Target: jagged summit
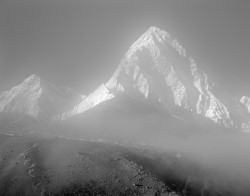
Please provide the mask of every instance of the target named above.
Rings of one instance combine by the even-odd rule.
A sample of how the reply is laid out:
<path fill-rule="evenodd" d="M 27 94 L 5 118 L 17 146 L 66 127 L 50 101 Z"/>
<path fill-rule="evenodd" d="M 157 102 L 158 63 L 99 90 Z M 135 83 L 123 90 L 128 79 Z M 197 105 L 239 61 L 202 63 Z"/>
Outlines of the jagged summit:
<path fill-rule="evenodd" d="M 41 80 L 40 76 L 37 75 L 37 74 L 33 74 L 31 75 L 23 81 L 23 84 L 36 84 L 40 83 Z"/>
<path fill-rule="evenodd" d="M 171 35 L 167 32 L 157 27 L 153 26 L 151 26 L 137 41 L 132 44 L 125 56 L 125 58 L 130 58 L 137 50 L 141 50 L 144 46 L 145 47 L 151 48 L 152 52 L 155 48 L 156 50 L 155 45 L 156 41 L 159 44 L 163 45 L 167 43 L 171 45 L 180 53 L 180 55 L 186 56 L 186 49 L 183 48 L 176 39 L 171 38 Z M 157 55 L 157 54 L 158 53 L 154 54 Z"/>
<path fill-rule="evenodd" d="M 150 26 L 146 32 L 152 32 L 153 33 L 158 30 L 159 32 L 160 30 L 160 28 L 155 26 L 151 26 L 151 28 Z"/>

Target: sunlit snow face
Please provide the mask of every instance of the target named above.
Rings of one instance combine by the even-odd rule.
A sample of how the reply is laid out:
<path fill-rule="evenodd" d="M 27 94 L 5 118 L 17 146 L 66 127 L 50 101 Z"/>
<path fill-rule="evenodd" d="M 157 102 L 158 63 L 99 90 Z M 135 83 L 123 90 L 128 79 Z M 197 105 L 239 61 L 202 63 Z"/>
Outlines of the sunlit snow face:
<path fill-rule="evenodd" d="M 124 58 L 121 62 L 119 67 L 107 84 L 107 87 L 112 89 L 115 88 L 119 91 L 118 86 L 128 94 L 131 89 L 137 89 L 146 99 L 151 97 L 150 94 L 154 94 L 159 100 L 169 108 L 169 104 L 173 104 L 191 111 L 195 111 L 199 114 L 203 115 L 218 123 L 229 127 L 232 126 L 228 110 L 215 96 L 212 91 L 213 86 L 211 86 L 207 76 L 203 71 L 198 68 L 193 58 L 188 55 L 186 51 L 177 40 L 172 38 L 167 32 L 163 31 L 156 27 L 151 27 L 130 47 Z M 159 82 L 159 78 L 163 78 L 165 84 L 163 86 Z M 169 103 L 169 98 L 166 97 L 166 92 L 171 98 L 173 103 Z M 128 88 L 130 81 L 133 81 L 131 85 L 134 85 Z M 191 100 L 195 100 L 195 104 L 191 103 Z M 197 94 L 192 94 L 189 92 L 194 92 Z M 161 92 L 165 91 L 165 95 Z"/>
<path fill-rule="evenodd" d="M 156 27 L 150 27 L 138 40 L 134 42 L 124 56 L 114 74 L 106 84 L 103 84 L 96 90 L 88 96 L 79 96 L 80 103 L 64 111 L 62 110 L 63 106 L 66 102 L 56 92 L 61 92 L 51 85 L 43 85 L 39 77 L 35 75 L 31 76 L 23 82 L 21 86 L 28 86 L 31 92 L 27 104 L 25 101 L 25 107 L 28 107 L 27 112 L 23 112 L 37 116 L 41 105 L 40 96 L 46 97 L 53 106 L 50 108 L 56 108 L 62 112 L 58 114 L 52 118 L 57 119 L 65 119 L 78 114 L 83 113 L 93 108 L 102 103 L 115 97 L 117 93 L 126 95 L 132 98 L 149 100 L 150 102 L 159 104 L 171 112 L 178 107 L 183 109 L 206 117 L 219 124 L 229 127 L 233 125 L 232 119 L 230 119 L 230 112 L 227 107 L 223 104 L 213 91 L 213 84 L 209 79 L 206 73 L 198 67 L 196 63 L 185 48 L 175 39 L 168 33 Z M 246 105 L 249 105 L 246 98 L 242 98 L 241 102 Z M 1 100 L 5 98 L 6 94 L 1 96 Z M 16 93 L 16 87 L 11 94 Z M 1 109 L 6 108 L 2 103 Z M 70 89 L 66 91 L 74 93 Z M 48 112 L 52 115 L 56 112 Z M 38 89 L 36 92 L 34 89 Z"/>

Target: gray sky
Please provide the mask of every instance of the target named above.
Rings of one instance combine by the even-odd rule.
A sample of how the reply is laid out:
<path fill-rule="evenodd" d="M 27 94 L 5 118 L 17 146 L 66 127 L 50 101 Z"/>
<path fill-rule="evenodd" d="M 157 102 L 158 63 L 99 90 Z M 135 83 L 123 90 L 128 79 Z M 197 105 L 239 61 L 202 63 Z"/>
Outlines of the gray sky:
<path fill-rule="evenodd" d="M 222 83 L 227 88 L 250 91 L 250 0 L 141 0 L 10 0 L 0 0 L 0 90 L 6 90 L 19 83 L 31 74 L 36 73 L 46 80 L 59 85 L 67 85 L 81 92 L 87 93 L 95 89 L 100 83 L 104 82 L 109 78 L 132 43 L 151 26 L 157 26 L 167 31 L 178 39 L 181 43 L 215 80 Z M 237 87 L 236 79 L 247 84 L 243 87 Z"/>

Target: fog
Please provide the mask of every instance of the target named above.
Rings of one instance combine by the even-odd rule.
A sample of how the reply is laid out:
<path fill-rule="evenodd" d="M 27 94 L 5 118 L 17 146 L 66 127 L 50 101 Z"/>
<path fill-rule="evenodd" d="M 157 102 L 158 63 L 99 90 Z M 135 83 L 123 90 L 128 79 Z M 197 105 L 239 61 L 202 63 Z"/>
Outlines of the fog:
<path fill-rule="evenodd" d="M 207 189 L 210 195 L 249 195 L 250 191 L 249 185 L 250 181 L 250 136 L 238 130 L 227 129 L 214 126 L 212 122 L 202 121 L 199 125 L 190 123 L 187 121 L 168 116 L 155 114 L 154 112 L 150 114 L 122 114 L 110 115 L 106 111 L 104 116 L 99 115 L 98 119 L 90 116 L 86 119 L 82 120 L 75 128 L 76 132 L 70 132 L 76 137 L 103 139 L 117 143 L 142 146 L 152 146 L 158 154 L 143 162 L 151 161 L 155 164 L 153 167 L 158 175 L 164 178 L 170 175 L 174 176 L 175 180 L 188 184 L 192 184 L 193 188 L 195 187 L 205 195 Z"/>
<path fill-rule="evenodd" d="M 164 141 L 161 137 L 156 137 L 152 140 L 153 144 L 161 146 L 161 150 L 168 152 L 176 152 L 178 157 L 182 158 L 182 156 L 197 165 L 197 170 L 193 174 L 197 181 L 198 180 L 212 181 L 214 188 L 220 189 L 224 192 L 227 191 L 235 194 L 240 195 L 244 193 L 250 191 L 248 186 L 250 181 L 250 176 L 249 139 L 249 135 L 237 135 L 239 134 L 231 135 L 224 134 L 212 135 L 208 136 L 207 134 L 185 138 L 179 137 L 166 137 Z"/>
<path fill-rule="evenodd" d="M 202 133 L 186 136 L 182 136 L 181 134 L 175 135 L 173 133 L 169 134 L 168 131 L 157 133 L 157 130 L 152 129 L 153 134 L 144 135 L 143 139 L 145 142 L 157 147 L 159 151 L 163 153 L 176 155 L 179 164 L 182 165 L 182 169 L 177 177 L 184 181 L 190 178 L 193 184 L 197 184 L 200 186 L 207 186 L 211 191 L 215 190 L 218 192 L 236 195 L 249 195 L 250 191 L 249 185 L 250 181 L 250 139 L 248 135 L 243 133 L 242 134 L 222 133 L 215 134 L 213 133 Z M 140 138 L 142 133 L 139 135 L 133 135 L 133 137 Z M 169 161 L 167 156 L 165 162 Z M 162 172 L 164 173 L 164 167 Z"/>
<path fill-rule="evenodd" d="M 150 166 L 151 171 L 163 181 L 168 184 L 169 179 L 173 179 L 181 184 L 180 187 L 192 186 L 193 189 L 197 189 L 199 194 L 208 195 L 249 195 L 250 191 L 250 135 L 239 131 L 240 130 L 226 129 L 216 125 L 211 120 L 200 119 L 192 123 L 188 119 L 189 114 L 180 118 L 175 117 L 165 113 L 162 113 L 155 109 L 145 107 L 145 105 L 137 105 L 133 107 L 126 105 L 126 109 L 122 110 L 112 107 L 107 103 L 105 107 L 101 105 L 98 109 L 88 112 L 81 116 L 62 122 L 57 122 L 45 124 L 36 122 L 28 128 L 26 123 L 20 124 L 16 124 L 20 130 L 23 126 L 26 130 L 74 139 L 96 140 L 101 139 L 113 144 L 117 144 L 129 147 L 136 147 L 139 149 L 153 149 L 148 151 L 142 151 L 139 164 Z M 187 195 L 195 195 L 193 192 Z M 206 190 L 209 194 L 205 194 Z"/>

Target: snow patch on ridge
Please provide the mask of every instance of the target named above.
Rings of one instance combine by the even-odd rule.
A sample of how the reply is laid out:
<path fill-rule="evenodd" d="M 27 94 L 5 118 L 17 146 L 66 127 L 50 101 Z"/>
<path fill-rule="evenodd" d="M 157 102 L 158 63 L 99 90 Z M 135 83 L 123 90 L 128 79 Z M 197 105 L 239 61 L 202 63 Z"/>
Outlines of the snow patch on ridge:
<path fill-rule="evenodd" d="M 113 98 L 114 96 L 107 88 L 103 83 L 101 86 L 97 88 L 94 92 L 89 95 L 80 103 L 73 108 L 73 110 L 66 112 L 65 112 L 61 115 L 56 117 L 56 119 L 64 120 L 71 117 L 84 112 L 91 109 L 97 105 L 103 102 Z"/>
<path fill-rule="evenodd" d="M 145 97 L 146 98 L 148 97 L 149 93 L 149 87 L 148 80 L 142 75 L 144 74 L 140 74 L 140 75 L 138 79 L 137 85 L 139 89 L 139 90 Z"/>

